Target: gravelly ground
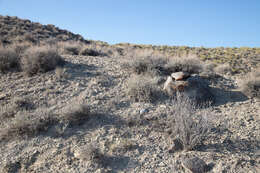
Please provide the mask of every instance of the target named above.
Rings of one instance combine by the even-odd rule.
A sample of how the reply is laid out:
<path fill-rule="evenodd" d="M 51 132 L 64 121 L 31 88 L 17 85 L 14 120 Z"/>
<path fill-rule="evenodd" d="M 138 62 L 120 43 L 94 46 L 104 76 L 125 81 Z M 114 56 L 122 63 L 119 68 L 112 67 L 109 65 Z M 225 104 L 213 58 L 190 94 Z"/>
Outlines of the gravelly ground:
<path fill-rule="evenodd" d="M 172 143 L 171 137 L 166 133 L 163 126 L 159 128 L 154 128 L 154 119 L 169 116 L 172 108 L 169 101 L 162 101 L 155 104 L 145 103 L 132 103 L 125 93 L 126 81 L 130 76 L 129 72 L 125 71 L 121 65 L 124 59 L 119 57 L 104 57 L 64 56 L 68 62 L 65 67 L 67 76 L 63 79 L 59 79 L 54 71 L 32 77 L 23 77 L 20 73 L 0 75 L 1 90 L 1 97 L 0 101 L 2 108 L 16 97 L 26 97 L 33 101 L 38 109 L 46 109 L 59 114 L 65 109 L 79 103 L 87 103 L 102 114 L 79 126 L 69 127 L 53 127 L 48 132 L 32 138 L 24 139 L 14 139 L 8 142 L 0 141 L 0 165 L 3 170 L 7 167 L 14 167 L 14 171 L 27 172 L 189 172 L 182 167 L 181 159 L 196 156 L 202 159 L 208 164 L 214 165 L 210 172 L 242 172 L 250 172 L 255 173 L 260 172 L 260 102 L 254 99 L 247 99 L 237 88 L 237 80 L 240 76 L 225 76 L 216 80 L 212 86 L 217 100 L 211 111 L 214 121 L 214 127 L 211 134 L 202 147 L 194 151 L 169 153 Z M 88 160 L 81 159 L 77 154 L 81 147 L 93 143 L 105 153 L 105 166 L 101 167 Z M 144 120 L 142 124 L 129 126 L 125 123 L 130 117 Z M 150 111 L 140 116 L 139 111 L 144 108 Z M 126 149 L 116 148 L 121 145 L 130 147 Z M 2 128 L 6 127 L 7 122 L 1 124 Z"/>

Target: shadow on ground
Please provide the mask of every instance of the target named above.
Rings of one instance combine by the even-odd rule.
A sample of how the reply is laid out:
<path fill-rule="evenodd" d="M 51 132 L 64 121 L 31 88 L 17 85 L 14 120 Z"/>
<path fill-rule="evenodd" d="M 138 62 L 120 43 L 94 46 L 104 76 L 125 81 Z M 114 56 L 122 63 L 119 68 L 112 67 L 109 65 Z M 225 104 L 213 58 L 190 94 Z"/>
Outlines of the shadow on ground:
<path fill-rule="evenodd" d="M 211 92 L 213 93 L 215 100 L 214 104 L 212 105 L 217 106 L 223 105 L 230 102 L 236 103 L 234 102 L 242 102 L 248 100 L 248 97 L 245 95 L 240 91 L 225 90 L 220 88 L 211 88 Z"/>

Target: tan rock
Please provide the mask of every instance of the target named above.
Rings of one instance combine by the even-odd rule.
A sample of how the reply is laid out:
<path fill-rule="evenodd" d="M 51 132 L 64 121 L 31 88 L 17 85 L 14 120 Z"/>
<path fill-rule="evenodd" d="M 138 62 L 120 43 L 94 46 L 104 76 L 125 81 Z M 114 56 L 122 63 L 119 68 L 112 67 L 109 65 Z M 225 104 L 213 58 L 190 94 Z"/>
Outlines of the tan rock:
<path fill-rule="evenodd" d="M 163 90 L 164 90 L 170 95 L 174 95 L 174 93 L 178 92 L 176 91 L 183 92 L 186 86 L 188 86 L 188 82 L 186 81 L 173 81 L 172 77 L 169 76 L 164 84 Z"/>
<path fill-rule="evenodd" d="M 189 77 L 191 75 L 189 73 L 185 72 L 174 72 L 176 73 L 172 73 L 171 76 L 175 81 L 182 80 L 183 80 Z"/>

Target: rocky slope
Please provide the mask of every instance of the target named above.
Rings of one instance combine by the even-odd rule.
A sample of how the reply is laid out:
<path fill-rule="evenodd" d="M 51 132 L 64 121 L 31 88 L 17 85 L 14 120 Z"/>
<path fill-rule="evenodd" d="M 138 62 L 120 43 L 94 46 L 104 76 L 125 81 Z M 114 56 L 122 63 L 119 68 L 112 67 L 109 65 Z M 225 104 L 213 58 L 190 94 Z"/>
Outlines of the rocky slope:
<path fill-rule="evenodd" d="M 0 75 L 0 172 L 121 172 L 191 172 L 188 170 L 217 173 L 229 173 L 260 172 L 260 104 L 259 99 L 249 98 L 242 93 L 238 84 L 240 80 L 246 77 L 245 73 L 259 68 L 259 48 L 215 48 L 217 49 L 149 46 L 139 45 L 120 45 L 106 46 L 112 53 L 103 56 L 61 55 L 66 61 L 65 65 L 55 70 L 27 77 L 21 72 L 8 72 Z M 163 85 L 169 75 L 163 74 L 158 76 L 157 72 L 151 71 L 147 75 L 143 75 L 137 87 L 143 83 L 151 80 L 156 85 L 156 89 L 161 95 L 155 98 L 154 102 L 139 102 L 131 98 L 128 93 L 131 82 L 137 82 L 137 75 L 126 66 L 126 62 L 131 62 L 134 58 L 147 56 L 148 50 L 157 51 L 156 57 L 163 52 L 162 58 L 176 58 L 177 54 L 186 54 L 191 51 L 203 60 L 208 62 L 221 61 L 216 63 L 227 63 L 232 68 L 225 71 L 218 70 L 219 74 L 211 74 L 212 71 L 205 71 L 199 75 L 207 80 L 215 99 L 214 104 L 208 108 L 198 109 L 198 113 L 203 115 L 207 119 L 210 130 L 204 140 L 194 148 L 186 150 L 177 147 L 173 131 L 175 127 L 173 123 L 177 120 L 176 112 L 184 113 L 193 113 L 186 109 L 185 104 L 176 105 L 173 98 L 164 96 Z M 29 33 L 32 39 L 31 41 L 52 38 L 63 40 L 85 41 L 79 36 L 59 29 L 53 26 L 45 26 L 13 17 L 1 17 L 0 22 L 2 44 L 6 45 L 16 41 L 18 36 L 20 41 L 26 39 L 24 34 Z M 82 108 L 73 113 L 71 111 L 81 105 L 89 105 L 88 110 Z M 161 72 L 155 63 L 152 67 Z M 140 92 L 142 98 L 147 93 Z M 47 121 L 40 117 L 48 118 L 52 121 Z M 196 166 L 191 166 L 195 159 Z M 87 111 L 89 117 L 84 118 Z M 71 116 L 66 118 L 70 111 Z M 195 137 L 201 135 L 196 133 Z"/>
<path fill-rule="evenodd" d="M 154 103 L 131 102 L 125 91 L 127 79 L 131 76 L 129 72 L 122 68 L 122 63 L 128 57 L 107 57 L 73 56 L 63 55 L 66 59 L 65 71 L 62 78 L 54 71 L 31 77 L 24 77 L 19 73 L 5 74 L 0 76 L 1 86 L 1 106 L 7 105 L 16 97 L 26 97 L 33 101 L 36 109 L 30 111 L 36 112 L 44 109 L 59 114 L 66 108 L 75 106 L 79 103 L 88 103 L 95 110 L 101 114 L 78 126 L 66 127 L 54 126 L 46 132 L 36 136 L 27 138 L 15 138 L 9 141 L 1 141 L 1 153 L 0 164 L 3 171 L 24 172 L 141 172 L 189 172 L 183 166 L 183 159 L 196 156 L 204 160 L 207 164 L 212 165 L 210 172 L 259 172 L 260 131 L 259 126 L 260 104 L 257 100 L 244 97 L 237 89 L 237 76 L 225 76 L 218 79 L 212 87 L 215 87 L 216 102 L 209 115 L 214 121 L 214 127 L 203 146 L 193 151 L 170 152 L 173 139 L 168 135 L 164 125 L 157 122 L 171 116 L 172 106 L 170 101 L 166 100 Z M 89 159 L 85 152 L 90 144 L 93 144 L 102 151 L 102 164 L 97 164 Z M 128 123 L 130 119 L 138 120 L 132 126 Z M 149 110 L 140 116 L 141 109 Z"/>

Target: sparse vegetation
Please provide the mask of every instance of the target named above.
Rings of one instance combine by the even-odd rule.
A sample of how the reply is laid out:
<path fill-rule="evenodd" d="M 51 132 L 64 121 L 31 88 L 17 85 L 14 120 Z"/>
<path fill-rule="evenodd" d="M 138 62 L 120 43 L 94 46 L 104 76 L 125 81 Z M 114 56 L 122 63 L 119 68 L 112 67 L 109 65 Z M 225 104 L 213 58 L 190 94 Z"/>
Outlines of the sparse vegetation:
<path fill-rule="evenodd" d="M 156 84 L 156 80 L 152 79 L 151 78 L 147 76 L 134 75 L 128 80 L 127 89 L 127 93 L 131 100 L 135 101 L 136 102 L 154 102 L 160 99 L 160 91 Z"/>
<path fill-rule="evenodd" d="M 232 72 L 232 70 L 229 64 L 220 64 L 222 65 L 218 65 L 218 66 L 214 68 L 214 71 L 220 74 L 227 74 Z"/>
<path fill-rule="evenodd" d="M 208 120 L 210 115 L 209 112 L 205 112 L 205 110 L 201 110 L 196 108 L 192 101 L 188 99 L 185 95 L 181 95 L 179 93 L 175 100 L 172 108 L 174 112 L 173 111 L 172 119 L 171 124 L 172 122 L 172 130 L 173 134 L 175 137 L 180 139 L 182 143 L 185 150 L 192 150 L 199 145 L 203 143 L 210 131 L 210 124 Z"/>
<path fill-rule="evenodd" d="M 78 157 L 83 160 L 88 161 L 90 161 L 101 166 L 104 166 L 104 161 L 106 157 L 105 154 L 100 151 L 100 149 L 93 145 L 90 144 L 85 146 L 80 147 L 78 151 L 77 152 Z"/>
<path fill-rule="evenodd" d="M 47 130 L 52 125 L 57 122 L 57 121 L 54 115 L 53 115 L 49 112 L 43 109 L 40 109 L 33 113 L 25 112 L 27 111 L 18 112 L 12 120 L 6 127 L 1 129 L 0 132 L 0 139 L 3 140 L 8 140 L 13 138 L 22 137 L 28 137 L 36 135 Z"/>
<path fill-rule="evenodd" d="M 62 49 L 61 50 L 61 53 L 64 54 L 75 55 L 79 55 L 82 48 L 82 44 L 79 42 L 75 42 L 72 41 L 68 42 L 58 42 L 57 44 L 58 48 Z"/>
<path fill-rule="evenodd" d="M 90 106 L 83 104 L 81 104 L 76 106 L 70 107 L 69 106 L 63 115 L 62 114 L 61 120 L 70 125 L 78 125 L 82 124 L 92 116 L 96 115 L 95 113 L 91 112 L 90 107 Z"/>
<path fill-rule="evenodd" d="M 55 69 L 55 68 L 64 64 L 64 60 L 63 59 L 58 53 L 56 50 L 47 46 L 43 46 L 41 47 L 31 47 L 26 50 L 21 60 L 21 65 L 22 69 L 26 74 L 30 76 L 34 75 L 38 73 L 44 73 Z"/>
<path fill-rule="evenodd" d="M 20 58 L 19 54 L 17 54 L 15 50 L 10 47 L 6 48 L 2 47 L 0 47 L 0 72 L 4 73 L 15 70 L 15 71 L 19 70 L 20 66 L 19 65 Z"/>
<path fill-rule="evenodd" d="M 191 74 L 194 73 L 198 73 L 202 72 L 203 68 L 202 62 L 197 58 L 191 55 L 183 57 L 175 57 L 170 59 L 168 64 L 166 65 L 165 69 L 171 73 L 174 72 L 184 71 L 182 72 L 187 72 Z"/>
<path fill-rule="evenodd" d="M 238 91 L 236 79 L 244 73 L 258 68 L 260 48 L 212 48 L 177 46 L 164 46 L 124 44 L 112 45 L 98 41 L 87 41 L 80 36 L 57 28 L 53 25 L 44 25 L 12 17 L 0 17 L 0 154 L 0 167 L 6 172 L 112 172 L 186 172 L 187 167 L 184 163 L 185 158 L 197 161 L 195 167 L 201 163 L 198 158 L 207 159 L 207 163 L 213 161 L 217 166 L 213 168 L 212 172 L 236 172 L 239 168 L 243 172 L 253 172 L 257 169 L 259 141 L 258 116 L 258 100 L 245 98 L 244 94 L 253 98 L 260 98 L 259 90 L 260 86 L 260 72 L 256 71 L 245 75 Z M 168 76 L 173 85 L 169 87 L 173 94 L 164 89 L 164 83 Z M 170 74 L 177 71 L 190 72 L 186 75 L 180 73 Z M 64 59 L 68 62 L 63 67 Z M 23 72 L 29 76 L 24 78 Z M 206 107 L 213 103 L 213 107 Z"/>
<path fill-rule="evenodd" d="M 254 97 L 258 98 L 259 100 L 260 98 L 260 70 L 258 70 L 253 72 L 252 72 L 246 75 L 242 81 L 241 79 L 241 88 L 243 92 L 244 93 L 249 97 L 253 98 Z"/>

